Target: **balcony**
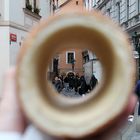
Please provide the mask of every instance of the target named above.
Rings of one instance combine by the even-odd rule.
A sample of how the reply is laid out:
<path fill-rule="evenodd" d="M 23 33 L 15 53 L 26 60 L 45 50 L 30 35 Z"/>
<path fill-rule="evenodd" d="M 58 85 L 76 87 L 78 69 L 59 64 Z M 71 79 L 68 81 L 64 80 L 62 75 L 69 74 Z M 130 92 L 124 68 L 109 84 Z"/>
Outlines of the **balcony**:
<path fill-rule="evenodd" d="M 39 14 L 39 9 L 34 9 L 33 11 L 28 9 L 29 8 L 23 8 L 24 13 L 35 18 L 40 20 L 41 16 Z"/>

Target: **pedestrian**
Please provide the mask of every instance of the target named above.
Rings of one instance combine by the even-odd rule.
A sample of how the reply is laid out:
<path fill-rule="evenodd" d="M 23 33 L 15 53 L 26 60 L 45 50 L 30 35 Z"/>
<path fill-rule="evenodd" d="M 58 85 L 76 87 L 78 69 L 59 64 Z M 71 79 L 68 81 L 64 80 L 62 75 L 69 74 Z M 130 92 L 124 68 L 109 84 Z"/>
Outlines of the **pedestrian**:
<path fill-rule="evenodd" d="M 54 138 L 45 133 L 45 135 L 36 128 L 29 123 L 26 122 L 29 122 L 27 119 L 22 111 L 23 111 L 20 107 L 19 101 L 18 98 L 18 93 L 15 92 L 17 92 L 15 82 L 15 69 L 10 69 L 6 75 L 3 89 L 0 104 L 0 140 L 63 140 L 61 139 Z M 94 136 L 90 136 L 92 137 L 88 139 L 90 140 L 94 140 L 92 139 L 98 140 L 100 140 L 107 139 L 105 138 L 109 136 L 107 135 L 112 135 L 112 129 L 114 129 L 114 132 L 115 134 L 117 127 L 115 130 L 114 127 L 115 125 L 115 127 L 122 123 L 132 111 L 134 108 L 136 100 L 136 96 L 132 95 L 126 107 L 118 120 L 115 120 L 113 124 L 104 132 L 103 131 L 100 135 Z M 47 121 L 46 124 L 47 125 L 48 125 Z"/>
<path fill-rule="evenodd" d="M 97 84 L 98 82 L 98 81 L 94 74 L 93 74 L 91 78 L 90 83 L 91 90 L 93 90 Z"/>
<path fill-rule="evenodd" d="M 54 80 L 54 84 L 55 88 L 58 92 L 59 94 L 62 90 L 62 88 L 63 88 L 61 79 L 57 76 L 56 76 Z"/>
<path fill-rule="evenodd" d="M 64 78 L 64 87 L 65 91 L 69 91 L 69 81 L 68 76 L 67 74 Z"/>
<path fill-rule="evenodd" d="M 78 89 L 80 85 L 80 78 L 78 72 L 75 76 L 74 81 L 74 86 L 75 92 L 78 92 Z"/>
<path fill-rule="evenodd" d="M 88 91 L 88 85 L 86 83 L 85 77 L 83 76 L 80 77 L 80 82 L 79 93 L 81 96 L 86 94 Z"/>
<path fill-rule="evenodd" d="M 73 72 L 69 72 L 67 75 L 67 79 L 66 77 L 65 82 L 67 82 L 69 86 L 69 90 L 72 91 L 74 87 L 74 73 Z"/>
<path fill-rule="evenodd" d="M 59 75 L 60 81 L 61 79 L 62 89 L 64 88 L 64 76 L 63 75 Z"/>
<path fill-rule="evenodd" d="M 139 102 L 138 111 L 138 116 L 140 116 L 140 80 L 138 80 L 136 84 L 135 92 L 138 97 Z"/>

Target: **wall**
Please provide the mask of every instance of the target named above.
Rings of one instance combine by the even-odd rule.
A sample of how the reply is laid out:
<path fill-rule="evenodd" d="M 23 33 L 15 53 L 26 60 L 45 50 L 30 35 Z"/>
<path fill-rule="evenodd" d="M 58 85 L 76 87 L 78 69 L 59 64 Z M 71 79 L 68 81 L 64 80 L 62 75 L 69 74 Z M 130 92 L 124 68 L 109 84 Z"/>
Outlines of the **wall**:
<path fill-rule="evenodd" d="M 81 10 L 85 9 L 84 6 L 83 0 L 68 0 L 70 1 L 66 4 L 63 4 L 65 5 L 59 8 L 58 12 L 61 12 L 62 10 L 66 10 L 70 8 L 73 8 L 73 10 L 76 9 Z M 76 5 L 76 1 L 78 1 L 78 5 Z"/>
<path fill-rule="evenodd" d="M 9 47 L 10 54 L 9 58 L 10 56 L 9 62 L 10 66 L 11 66 L 15 65 L 17 60 L 17 56 L 21 47 L 22 43 L 24 40 L 27 34 L 27 32 L 21 30 L 19 31 L 18 29 L 14 28 L 10 28 L 10 30 L 9 34 L 13 34 L 16 35 L 17 39 L 17 41 L 11 41 L 10 43 L 10 47 L 9 45 L 10 49 Z"/>
<path fill-rule="evenodd" d="M 68 0 L 58 0 L 58 6 L 59 6 L 66 2 Z"/>
<path fill-rule="evenodd" d="M 123 0 L 119 1 L 121 0 L 116 1 L 114 0 L 109 0 L 111 1 L 107 1 L 101 8 L 100 5 L 102 2 L 98 5 L 97 3 L 97 7 L 99 6 L 101 11 L 106 15 L 110 16 L 114 21 L 118 22 L 118 15 L 117 2 L 120 2 L 120 23 L 122 23 L 126 21 L 130 18 L 131 18 L 137 14 L 138 12 L 138 0 Z M 110 8 L 110 15 L 108 15 L 108 11 Z M 127 14 L 128 15 L 130 16 L 128 18 Z M 128 10 L 129 8 L 129 12 Z M 128 14 L 127 13 L 128 11 Z"/>
<path fill-rule="evenodd" d="M 81 76 L 83 73 L 83 67 L 82 54 L 82 50 L 74 48 L 74 49 L 67 50 L 63 52 L 62 51 L 59 55 L 59 66 L 60 72 L 65 72 L 72 71 L 72 64 L 67 64 L 66 61 L 66 51 L 70 51 L 75 52 L 75 61 L 76 59 L 74 70 L 75 72 L 80 74 Z"/>
<path fill-rule="evenodd" d="M 24 25 L 24 15 L 23 8 L 25 8 L 25 4 L 24 0 L 10 0 L 10 4 L 9 8 L 10 12 L 10 18 L 9 19 L 10 21 L 20 25 Z"/>
<path fill-rule="evenodd" d="M 91 74 L 92 72 L 98 80 L 99 81 L 102 79 L 103 69 L 100 61 L 98 57 L 97 59 L 97 57 L 94 53 L 94 56 L 93 53 L 90 51 L 88 51 L 89 59 L 90 59 L 89 63 L 91 63 L 92 67 L 89 67 L 89 69 L 93 69 L 92 70 Z M 87 68 L 85 64 L 84 67 L 86 69 L 88 69 L 88 66 Z M 89 65 L 88 63 L 87 65 Z"/>
<path fill-rule="evenodd" d="M 39 5 L 40 7 L 44 7 L 43 10 L 40 11 L 40 15 L 42 16 L 42 19 L 45 19 L 49 17 L 50 15 L 50 0 L 40 0 Z"/>
<path fill-rule="evenodd" d="M 93 73 L 100 83 L 101 80 L 104 80 L 102 79 L 103 73 L 103 69 L 101 64 L 99 60 L 95 60 L 94 62 L 93 60 Z"/>
<path fill-rule="evenodd" d="M 18 53 L 23 41 L 27 34 L 30 29 L 39 22 L 39 19 L 33 16 L 32 17 L 32 12 L 29 12 L 29 14 L 24 11 L 25 5 L 25 0 L 13 0 L 9 2 L 10 8 L 9 6 L 10 13 L 10 17 L 9 19 L 10 23 L 10 27 L 9 34 L 13 34 L 16 35 L 17 39 L 17 40 L 15 43 L 14 41 L 10 42 L 10 59 L 9 61 L 10 65 L 14 65 L 16 64 L 16 60 Z M 39 9 L 41 6 L 40 15 L 41 15 L 43 19 L 44 18 L 48 17 L 49 13 L 48 7 L 50 6 L 48 5 L 47 5 L 49 1 L 44 0 L 40 0 L 39 5 Z"/>
<path fill-rule="evenodd" d="M 129 35 L 129 38 L 132 44 L 131 43 L 132 48 L 134 46 L 132 42 L 132 35 L 134 35 L 134 33 L 136 30 L 139 35 L 140 31 L 140 25 L 139 27 L 140 19 L 140 14 L 139 16 L 140 10 L 140 1 L 138 0 L 110 0 L 105 2 L 105 0 L 103 2 L 103 0 L 99 2 L 99 5 L 97 2 L 95 7 L 101 10 L 103 13 L 104 14 L 111 17 L 115 22 L 119 22 L 118 19 L 118 10 L 116 5 L 118 1 L 119 3 L 120 1 L 120 24 L 123 28 L 125 32 L 126 31 Z M 110 15 L 108 15 L 108 9 L 110 9 Z"/>
<path fill-rule="evenodd" d="M 10 0 L 4 0 L 3 3 L 4 1 L 3 7 L 4 5 L 4 15 L 3 20 L 8 21 L 9 21 L 10 15 L 9 9 L 10 5 L 10 1 L 9 3 Z"/>
<path fill-rule="evenodd" d="M 82 54 L 82 50 L 75 48 L 73 49 L 67 50 L 63 52 L 62 51 L 59 55 L 59 65 L 60 73 L 71 71 L 72 71 L 72 64 L 66 64 L 66 51 L 74 51 L 75 53 L 75 57 L 76 63 L 75 61 L 74 71 L 79 73 L 81 76 L 83 73 L 83 69 Z M 68 0 L 68 2 L 65 1 L 67 0 L 63 0 L 63 2 L 62 0 L 60 4 L 59 2 L 59 5 L 63 3 L 63 7 L 62 4 L 57 11 L 55 12 L 59 14 L 60 13 L 64 10 L 66 10 L 70 7 L 71 8 L 75 8 L 79 10 L 79 9 L 82 10 L 83 10 L 83 0 Z M 76 5 L 76 1 L 78 1 L 78 5 Z"/>
<path fill-rule="evenodd" d="M 1 21 L 4 17 L 4 0 L 0 0 L 0 19 Z"/>
<path fill-rule="evenodd" d="M 1 27 L 0 25 L 0 90 L 1 92 L 1 88 L 3 83 L 3 77 L 6 70 L 8 70 L 9 66 L 9 27 Z"/>
<path fill-rule="evenodd" d="M 129 10 L 130 8 L 129 13 L 129 18 L 131 18 L 137 14 L 137 5 L 136 0 L 130 0 L 129 5 Z"/>
<path fill-rule="evenodd" d="M 25 0 L 11 0 L 10 3 L 10 21 L 12 22 L 16 22 L 14 23 L 22 25 L 24 26 L 25 21 L 23 20 L 25 20 L 24 16 L 25 16 L 23 9 L 24 7 L 25 9 Z M 42 18 L 47 18 L 50 14 L 49 4 L 49 0 L 40 0 L 39 3 L 39 5 L 40 13 L 39 13 Z M 17 13 L 16 15 L 15 8 L 17 12 L 18 10 L 18 15 Z M 38 23 L 38 20 L 37 21 Z"/>
<path fill-rule="evenodd" d="M 24 7 L 25 9 L 25 0 L 0 0 L 0 11 L 2 11 L 2 17 L 0 17 L 0 91 L 2 86 L 3 81 L 2 78 L 5 71 L 11 66 L 15 65 L 17 56 L 22 43 L 28 32 L 30 28 L 34 25 L 39 22 L 39 19 L 25 13 L 23 9 Z M 48 12 L 47 5 L 48 0 L 40 0 L 41 13 L 40 13 L 42 17 L 46 17 L 50 14 L 46 13 Z M 17 40 L 15 43 L 14 41 L 10 42 L 10 33 L 16 34 Z"/>

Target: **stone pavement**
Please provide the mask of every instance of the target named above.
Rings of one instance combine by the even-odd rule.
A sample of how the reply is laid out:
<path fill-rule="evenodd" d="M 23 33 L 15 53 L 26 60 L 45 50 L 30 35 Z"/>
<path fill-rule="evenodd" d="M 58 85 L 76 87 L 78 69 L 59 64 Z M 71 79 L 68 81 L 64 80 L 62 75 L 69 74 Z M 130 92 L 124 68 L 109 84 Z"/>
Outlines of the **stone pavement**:
<path fill-rule="evenodd" d="M 128 124 L 123 128 L 118 131 L 111 140 L 140 140 L 140 133 L 138 132 L 136 132 L 136 126 L 135 122 L 131 123 L 131 125 L 128 121 Z"/>
<path fill-rule="evenodd" d="M 140 140 L 140 133 L 135 132 L 135 134 L 134 132 L 132 136 L 130 136 L 130 140 Z"/>
<path fill-rule="evenodd" d="M 137 128 L 138 124 L 139 122 L 140 124 L 140 117 L 138 117 L 137 113 L 138 105 L 139 104 L 137 104 L 134 115 L 134 120 L 131 122 L 132 121 L 128 121 L 126 125 L 122 128 L 119 130 L 118 131 L 111 140 L 140 140 L 140 128 L 138 132 L 138 128 L 137 130 L 138 126 Z"/>
<path fill-rule="evenodd" d="M 118 129 L 118 133 L 116 130 L 116 134 L 110 139 L 113 140 L 140 140 L 140 131 L 138 133 L 136 127 L 139 120 L 139 124 L 140 122 L 140 116 L 138 121 L 138 117 L 137 112 L 138 107 L 138 103 L 135 110 L 134 119 L 133 121 L 128 121 L 124 127 L 122 127 L 119 131 Z M 77 93 L 73 90 L 68 89 L 67 91 L 67 89 L 63 89 L 60 94 L 62 94 L 68 97 L 80 97 L 82 96 L 78 94 L 80 93 Z M 140 130 L 140 128 L 138 129 Z"/>
<path fill-rule="evenodd" d="M 74 91 L 74 89 L 71 89 L 67 88 L 69 89 L 64 88 L 61 92 L 60 94 L 63 94 L 64 96 L 71 97 L 81 97 L 81 95 L 77 92 Z"/>

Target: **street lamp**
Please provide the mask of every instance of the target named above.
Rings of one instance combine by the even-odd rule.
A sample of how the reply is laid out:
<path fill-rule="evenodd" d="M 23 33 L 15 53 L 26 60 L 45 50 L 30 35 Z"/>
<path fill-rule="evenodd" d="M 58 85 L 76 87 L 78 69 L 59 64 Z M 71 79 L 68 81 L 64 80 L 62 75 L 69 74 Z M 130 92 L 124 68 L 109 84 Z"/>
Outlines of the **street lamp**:
<path fill-rule="evenodd" d="M 138 52 L 138 77 L 140 80 L 140 34 L 136 34 L 138 33 L 135 31 L 133 36 L 132 37 L 133 42 L 136 52 Z"/>

